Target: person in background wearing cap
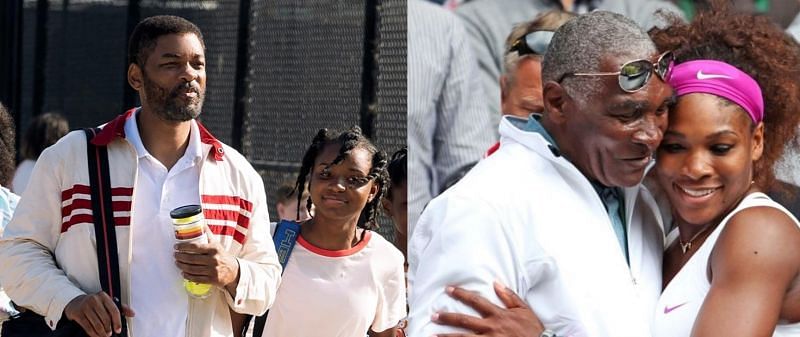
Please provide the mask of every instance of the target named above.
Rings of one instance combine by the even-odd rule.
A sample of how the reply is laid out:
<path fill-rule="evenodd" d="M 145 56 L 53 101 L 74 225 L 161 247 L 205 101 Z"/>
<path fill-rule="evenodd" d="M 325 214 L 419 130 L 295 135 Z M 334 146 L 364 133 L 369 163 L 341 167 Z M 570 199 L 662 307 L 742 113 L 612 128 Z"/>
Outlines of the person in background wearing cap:
<path fill-rule="evenodd" d="M 658 209 L 648 191 L 639 185 L 666 128 L 668 107 L 673 101 L 673 91 L 664 81 L 669 71 L 670 53 L 659 53 L 647 34 L 635 22 L 619 14 L 597 10 L 567 21 L 555 32 L 542 65 L 545 111 L 540 117 L 533 113 L 528 120 L 504 117 L 500 126 L 502 145 L 498 151 L 480 162 L 458 183 L 429 203 L 409 241 L 409 337 L 465 332 L 440 323 L 448 323 L 443 311 L 468 315 L 491 314 L 481 309 L 476 310 L 458 302 L 454 285 L 490 299 L 492 307 L 533 308 L 542 323 L 526 326 L 531 332 L 583 337 L 645 337 L 650 331 L 649 322 L 661 289 L 661 263 L 664 238 Z M 465 319 L 460 327 L 484 334 L 491 333 Z M 521 295 L 515 303 L 506 301 L 513 292 Z M 510 336 L 503 331 L 490 331 L 497 336 Z M 508 174 L 509 170 L 525 174 Z"/>
<path fill-rule="evenodd" d="M 41 154 L 25 194 L 0 242 L 0 281 L 14 302 L 42 316 L 49 327 L 54 330 L 62 319 L 74 321 L 90 336 L 97 337 L 120 333 L 126 321 L 129 337 L 204 337 L 233 336 L 230 311 L 261 316 L 272 304 L 279 286 L 281 269 L 270 235 L 265 191 L 262 179 L 242 155 L 219 141 L 196 120 L 202 110 L 206 86 L 205 44 L 199 28 L 185 19 L 174 16 L 154 16 L 141 21 L 133 31 L 129 41 L 127 81 L 138 93 L 143 106 L 128 111 L 103 126 L 92 140 L 94 145 L 107 147 L 111 194 L 119 261 L 120 293 L 112 297 L 100 290 L 87 156 L 87 139 L 83 131 L 71 132 Z M 176 243 L 169 211 L 185 205 L 202 205 L 210 243 Z M 183 286 L 183 279 L 214 286 L 206 299 L 190 298 Z"/>
<path fill-rule="evenodd" d="M 504 61 L 503 72 L 499 79 L 502 115 L 514 116 L 527 119 L 532 113 L 541 114 L 544 109 L 542 93 L 541 65 L 543 56 L 555 30 L 575 15 L 571 13 L 558 10 L 552 10 L 540 14 L 534 20 L 521 23 L 515 26 L 506 40 L 506 51 L 504 55 Z M 487 151 L 487 156 L 496 151 L 500 143 L 498 142 Z"/>
<path fill-rule="evenodd" d="M 675 65 L 668 81 L 678 95 L 677 105 L 670 112 L 668 129 L 658 150 L 654 172 L 661 189 L 670 202 L 672 213 L 664 222 L 674 229 L 667 237 L 664 261 L 663 290 L 654 315 L 653 337 L 720 336 L 800 336 L 800 223 L 787 209 L 764 194 L 775 182 L 773 166 L 782 153 L 786 142 L 796 135 L 800 102 L 800 48 L 767 18 L 734 12 L 729 2 L 713 0 L 711 10 L 699 13 L 689 25 L 673 17 L 671 27 L 651 32 L 653 39 L 661 50 L 674 50 Z"/>

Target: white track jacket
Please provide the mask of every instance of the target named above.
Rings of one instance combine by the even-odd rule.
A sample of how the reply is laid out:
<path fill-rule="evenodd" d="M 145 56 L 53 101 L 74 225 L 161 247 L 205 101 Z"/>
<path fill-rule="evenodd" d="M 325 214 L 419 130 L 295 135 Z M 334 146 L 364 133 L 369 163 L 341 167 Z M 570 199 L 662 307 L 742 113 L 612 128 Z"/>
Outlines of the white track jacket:
<path fill-rule="evenodd" d="M 429 336 L 435 333 L 457 331 L 431 322 L 431 316 L 438 311 L 467 313 L 478 316 L 475 311 L 449 297 L 445 292 L 447 285 L 457 285 L 477 292 L 502 306 L 492 287 L 496 279 L 510 288 L 529 304 L 546 326 L 560 336 L 601 337 L 649 337 L 651 316 L 661 289 L 661 266 L 664 237 L 661 216 L 651 195 L 644 187 L 624 188 L 630 267 L 626 262 L 603 203 L 587 178 L 571 163 L 551 150 L 547 141 L 539 133 L 523 131 L 506 117 L 500 124 L 501 146 L 497 152 L 481 162 L 456 185 L 431 202 L 422 215 L 409 241 L 409 336 Z"/>
<path fill-rule="evenodd" d="M 100 292 L 86 154 L 86 139 L 83 131 L 74 131 L 44 151 L 36 165 L 29 185 L 0 241 L 0 283 L 17 305 L 28 308 L 44 316 L 47 322 L 53 329 L 61 318 L 65 305 L 79 294 Z M 280 279 L 281 268 L 270 236 L 266 199 L 262 179 L 243 156 L 220 142 L 198 123 L 205 156 L 201 169 L 199 186 L 206 222 L 224 247 L 239 260 L 240 276 L 235 299 L 223 289 L 216 289 L 209 298 L 202 300 L 190 299 L 186 333 L 190 337 L 231 336 L 230 310 L 250 314 L 263 314 L 274 301 Z M 130 264 L 131 216 L 136 210 L 133 190 L 137 176 L 137 152 L 125 138 L 124 125 L 133 114 L 131 110 L 107 124 L 93 140 L 96 145 L 108 145 L 108 152 L 112 199 L 118 248 L 122 303 L 130 305 Z M 129 331 L 129 336 L 136 337 L 135 331 Z"/>

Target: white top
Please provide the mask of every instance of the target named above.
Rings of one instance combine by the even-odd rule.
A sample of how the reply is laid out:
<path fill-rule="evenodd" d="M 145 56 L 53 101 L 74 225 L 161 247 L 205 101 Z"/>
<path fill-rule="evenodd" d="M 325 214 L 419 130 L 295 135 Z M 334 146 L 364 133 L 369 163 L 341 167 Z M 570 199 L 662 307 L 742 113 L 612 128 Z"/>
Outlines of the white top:
<path fill-rule="evenodd" d="M 276 300 L 268 315 L 263 337 L 312 336 L 341 337 L 364 337 L 369 329 L 378 332 L 394 327 L 406 315 L 405 284 L 403 266 L 403 257 L 399 250 L 375 232 L 367 231 L 363 240 L 350 250 L 332 251 L 319 248 L 298 237 L 282 279 Z"/>
<path fill-rule="evenodd" d="M 147 151 L 142 142 L 134 115 L 125 126 L 126 137 L 134 147 L 138 155 L 138 175 L 134 189 L 134 208 L 131 221 L 132 241 L 132 256 L 130 268 L 131 288 L 131 306 L 135 313 L 132 330 L 137 337 L 184 337 L 188 310 L 188 296 L 182 285 L 182 277 L 176 265 L 173 253 L 175 241 L 172 222 L 169 213 L 174 208 L 190 204 L 200 204 L 199 191 L 200 164 L 203 158 L 199 131 L 194 121 L 192 121 L 189 143 L 183 157 L 169 170 Z"/>
<path fill-rule="evenodd" d="M 19 164 L 15 170 L 11 185 L 11 190 L 18 195 L 22 195 L 29 181 L 32 172 L 36 162 L 35 160 L 25 159 Z"/>
<path fill-rule="evenodd" d="M 670 282 L 664 290 L 658 302 L 655 313 L 652 333 L 653 337 L 690 337 L 694 323 L 706 296 L 710 289 L 710 284 L 707 274 L 709 258 L 719 236 L 732 216 L 742 210 L 750 207 L 763 206 L 779 209 L 790 217 L 799 226 L 798 220 L 787 210 L 764 194 L 759 192 L 747 195 L 736 208 L 724 218 L 693 255 Z M 800 323 L 788 324 L 778 323 L 772 336 L 779 337 L 800 336 Z M 677 239 L 678 231 L 676 227 L 667 238 L 670 243 Z"/>
<path fill-rule="evenodd" d="M 409 336 L 429 336 L 433 334 L 461 331 L 430 322 L 431 315 L 438 311 L 459 312 L 476 315 L 475 311 L 454 300 L 445 293 L 446 286 L 455 284 L 476 291 L 497 305 L 502 305 L 493 290 L 493 281 L 498 280 L 514 291 L 529 304 L 546 326 L 560 336 L 623 337 L 646 337 L 650 330 L 649 321 L 661 288 L 661 263 L 664 241 L 660 215 L 647 189 L 637 187 L 624 189 L 630 264 L 626 261 L 603 203 L 589 181 L 566 159 L 554 155 L 540 134 L 519 129 L 511 118 L 504 118 L 500 125 L 501 143 L 499 150 L 478 164 L 457 184 L 432 201 L 423 213 L 409 242 Z M 526 174 L 509 174 L 510 170 Z"/>

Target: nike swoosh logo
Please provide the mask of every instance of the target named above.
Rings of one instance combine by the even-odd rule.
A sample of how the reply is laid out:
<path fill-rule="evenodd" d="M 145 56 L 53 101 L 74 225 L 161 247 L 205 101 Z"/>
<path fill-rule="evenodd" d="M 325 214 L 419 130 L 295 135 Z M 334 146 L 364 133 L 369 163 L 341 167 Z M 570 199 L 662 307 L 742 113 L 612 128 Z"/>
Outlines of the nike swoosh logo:
<path fill-rule="evenodd" d="M 666 306 L 664 308 L 664 314 L 668 314 L 674 310 L 688 303 L 689 302 L 685 302 L 683 303 L 672 307 Z"/>
<path fill-rule="evenodd" d="M 719 78 L 723 78 L 732 79 L 732 77 L 726 75 L 718 74 L 704 74 L 700 69 L 696 74 L 697 79 L 699 80 L 703 80 Z"/>

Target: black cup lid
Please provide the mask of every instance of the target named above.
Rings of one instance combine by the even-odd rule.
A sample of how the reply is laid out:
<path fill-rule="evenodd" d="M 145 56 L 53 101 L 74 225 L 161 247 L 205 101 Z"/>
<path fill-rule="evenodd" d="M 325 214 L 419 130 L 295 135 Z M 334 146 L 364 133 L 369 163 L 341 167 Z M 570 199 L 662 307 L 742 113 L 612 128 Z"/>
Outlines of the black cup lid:
<path fill-rule="evenodd" d="M 199 205 L 187 205 L 183 206 L 173 209 L 170 213 L 170 217 L 174 219 L 187 218 L 201 213 L 203 208 Z"/>

